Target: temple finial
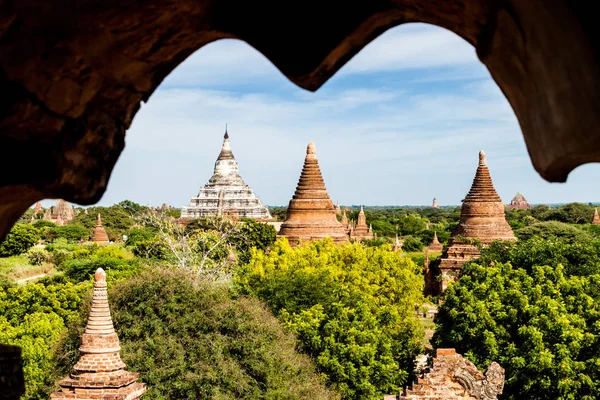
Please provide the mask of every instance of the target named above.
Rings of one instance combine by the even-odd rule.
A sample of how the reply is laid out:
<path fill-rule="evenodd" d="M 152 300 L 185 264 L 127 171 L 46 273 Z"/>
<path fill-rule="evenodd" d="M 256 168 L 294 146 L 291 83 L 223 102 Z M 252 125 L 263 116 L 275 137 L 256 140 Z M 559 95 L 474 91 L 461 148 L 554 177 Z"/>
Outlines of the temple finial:
<path fill-rule="evenodd" d="M 485 153 L 483 150 L 480 150 L 479 155 L 479 165 L 482 166 L 487 166 L 486 154 Z"/>
<path fill-rule="evenodd" d="M 307 147 L 307 154 L 311 154 L 315 155 L 316 153 L 316 149 L 315 145 L 313 141 L 310 141 Z"/>
<path fill-rule="evenodd" d="M 228 139 L 229 137 L 227 128 L 227 124 L 226 122 L 226 127 L 224 137 L 224 139 Z"/>

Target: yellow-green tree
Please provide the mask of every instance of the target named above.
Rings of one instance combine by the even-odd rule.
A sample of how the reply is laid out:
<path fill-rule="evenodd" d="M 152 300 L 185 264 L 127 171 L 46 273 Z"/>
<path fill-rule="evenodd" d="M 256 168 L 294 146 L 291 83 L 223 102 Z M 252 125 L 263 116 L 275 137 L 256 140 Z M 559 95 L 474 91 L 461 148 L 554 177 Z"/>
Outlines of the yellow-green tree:
<path fill-rule="evenodd" d="M 329 239 L 293 248 L 284 239 L 276 241 L 269 253 L 254 252 L 251 261 L 239 271 L 236 281 L 242 292 L 255 295 L 266 302 L 287 327 L 297 335 L 304 351 L 310 354 L 330 384 L 348 399 L 380 399 L 384 393 L 393 393 L 403 387 L 412 368 L 412 360 L 421 349 L 422 330 L 414 314 L 415 306 L 422 304 L 423 280 L 418 267 L 410 260 L 390 251 L 390 246 L 365 248 L 359 244 L 337 246 Z"/>

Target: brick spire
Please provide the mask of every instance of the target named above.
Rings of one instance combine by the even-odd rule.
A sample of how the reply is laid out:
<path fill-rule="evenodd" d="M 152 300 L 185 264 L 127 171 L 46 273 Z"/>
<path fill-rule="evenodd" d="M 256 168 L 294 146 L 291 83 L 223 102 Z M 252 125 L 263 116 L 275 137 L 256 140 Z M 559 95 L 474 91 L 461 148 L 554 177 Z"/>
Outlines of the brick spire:
<path fill-rule="evenodd" d="M 592 224 L 600 224 L 600 216 L 596 207 L 594 210 L 594 214 Z"/>
<path fill-rule="evenodd" d="M 317 158 L 315 145 L 312 141 L 308 144 L 304 164 L 296 190 L 289 204 L 286 221 L 282 224 L 278 237 L 287 237 L 291 244 L 295 245 L 302 241 L 331 237 L 336 242 L 348 242 L 348 237 L 342 224 L 337 221 L 335 209 L 326 189 Z"/>
<path fill-rule="evenodd" d="M 138 374 L 126 371 L 126 366 L 120 358 L 120 344 L 112 322 L 107 296 L 106 274 L 102 268 L 98 268 L 94 276 L 95 280 L 92 304 L 86 328 L 81 340 L 80 359 L 75 365 L 71 374 L 60 382 L 60 390 L 51 395 L 51 399 L 61 400 L 72 399 L 131 400 L 139 399 L 146 389 L 145 383 L 137 382 Z"/>
<path fill-rule="evenodd" d="M 372 239 L 373 237 L 372 233 L 366 223 L 366 217 L 363 206 L 361 204 L 359 213 L 357 219 L 357 223 L 353 231 L 351 238 L 358 240 L 367 239 Z"/>
<path fill-rule="evenodd" d="M 447 247 L 441 257 L 440 272 L 453 279 L 457 279 L 459 270 L 465 262 L 478 257 L 480 252 L 477 247 L 460 238 L 475 239 L 485 246 L 496 240 L 513 241 L 517 240 L 505 217 L 505 207 L 500 197 L 494 188 L 487 164 L 486 156 L 484 152 L 480 150 L 478 167 L 469 192 L 463 201 L 459 223 L 453 232 Z M 442 281 L 441 291 L 445 289 L 449 281 Z"/>
<path fill-rule="evenodd" d="M 428 247 L 428 251 L 435 252 L 441 252 L 443 249 L 443 247 L 439 240 L 437 236 L 437 233 L 438 232 L 434 231 L 434 236 L 432 242 Z"/>
<path fill-rule="evenodd" d="M 392 251 L 396 252 L 401 250 L 402 246 L 400 242 L 397 234 L 396 233 L 395 240 L 393 246 Z"/>
<path fill-rule="evenodd" d="M 101 244 L 105 244 L 109 243 L 109 239 L 105 229 L 104 228 L 102 224 L 101 216 L 102 215 L 98 214 L 97 219 L 97 223 L 92 235 L 92 241 Z"/>

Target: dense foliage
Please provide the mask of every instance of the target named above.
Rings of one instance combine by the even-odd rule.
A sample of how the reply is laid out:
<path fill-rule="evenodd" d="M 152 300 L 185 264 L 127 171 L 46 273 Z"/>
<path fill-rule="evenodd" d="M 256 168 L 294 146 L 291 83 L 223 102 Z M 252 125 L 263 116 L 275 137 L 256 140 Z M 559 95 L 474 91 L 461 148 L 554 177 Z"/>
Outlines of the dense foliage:
<path fill-rule="evenodd" d="M 54 358 L 54 346 L 65 330 L 65 326 L 77 317 L 82 297 L 89 289 L 89 284 L 75 285 L 68 283 L 47 285 L 42 283 L 31 283 L 25 286 L 18 285 L 0 284 L 0 343 L 10 344 L 20 346 L 22 350 L 26 388 L 26 394 L 23 400 L 48 398 L 46 389 L 53 384 Z"/>
<path fill-rule="evenodd" d="M 435 345 L 442 347 L 455 347 L 483 369 L 492 361 L 497 361 L 506 369 L 507 379 L 503 397 L 510 399 L 594 399 L 600 396 L 600 261 L 597 242 L 589 241 L 571 242 L 570 237 L 552 237 L 548 239 L 534 238 L 514 244 L 496 243 L 486 250 L 479 261 L 465 264 L 457 283 L 450 285 L 436 320 L 437 330 L 434 339 Z"/>
<path fill-rule="evenodd" d="M 413 359 L 420 349 L 422 330 L 414 314 L 415 307 L 423 302 L 422 294 L 423 280 L 418 267 L 411 261 L 382 247 L 364 247 L 359 244 L 337 246 L 330 239 L 291 249 L 286 240 L 279 240 L 273 245 L 269 254 L 255 252 L 249 264 L 242 267 L 237 279 L 238 286 L 245 293 L 252 294 L 265 301 L 287 326 L 298 335 L 304 350 L 313 357 L 329 383 L 348 399 L 380 399 L 383 394 L 396 392 L 406 383 Z"/>
<path fill-rule="evenodd" d="M 309 359 L 295 351 L 293 337 L 283 331 L 275 318 L 255 299 L 246 297 L 234 298 L 227 286 L 208 283 L 186 273 L 161 269 L 147 272 L 128 280 L 121 281 L 111 288 L 109 296 L 114 322 L 122 344 L 121 354 L 129 369 L 140 372 L 149 388 L 143 399 L 223 399 L 228 398 L 251 399 L 334 399 L 338 396 L 328 391 L 318 377 Z M 62 354 L 71 354 L 71 359 L 61 359 L 63 376 L 75 361 L 82 321 L 63 344 Z"/>
<path fill-rule="evenodd" d="M 0 257 L 7 257 L 24 253 L 30 248 L 36 244 L 40 238 L 38 230 L 31 225 L 21 224 L 16 224 L 9 232 L 4 240 L 0 244 Z"/>

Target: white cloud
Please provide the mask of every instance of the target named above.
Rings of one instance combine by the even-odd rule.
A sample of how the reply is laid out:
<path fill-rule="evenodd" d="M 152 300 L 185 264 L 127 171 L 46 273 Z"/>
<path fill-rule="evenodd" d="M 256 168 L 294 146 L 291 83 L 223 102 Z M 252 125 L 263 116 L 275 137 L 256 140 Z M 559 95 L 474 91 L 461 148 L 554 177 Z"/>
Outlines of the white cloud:
<path fill-rule="evenodd" d="M 294 191 L 308 141 L 315 140 L 323 174 L 332 198 L 344 204 L 429 204 L 434 195 L 444 204 L 458 204 L 470 186 L 476 166 L 478 149 L 486 151 L 496 187 L 506 201 L 520 190 L 533 202 L 574 201 L 579 194 L 586 200 L 600 193 L 582 177 L 598 176 L 598 167 L 578 169 L 570 180 L 574 186 L 552 185 L 544 182 L 532 168 L 515 116 L 503 95 L 476 58 L 471 46 L 455 35 L 440 29 L 419 24 L 392 30 L 377 39 L 340 71 L 339 77 L 354 75 L 352 84 L 327 85 L 315 93 L 306 92 L 287 82 L 269 61 L 244 43 L 233 41 L 218 41 L 197 52 L 172 73 L 137 115 L 126 139 L 126 148 L 117 165 L 102 203 L 110 204 L 126 198 L 143 203 L 183 205 L 209 179 L 221 144 L 225 123 L 229 123 L 233 151 L 239 161 L 242 175 L 264 202 L 271 204 L 287 204 Z M 409 79 L 391 83 L 387 72 L 409 69 Z"/>

